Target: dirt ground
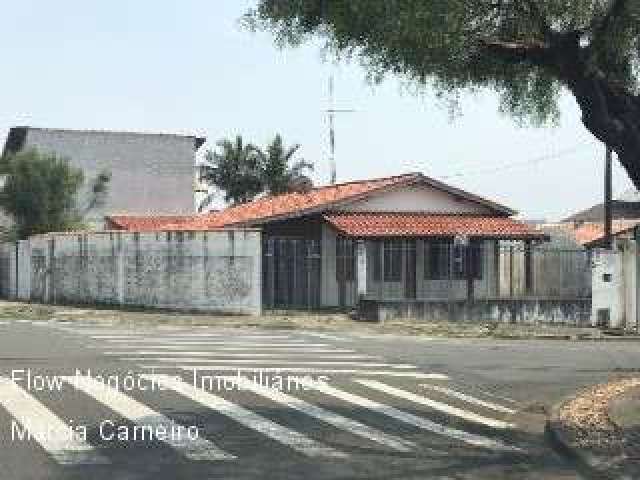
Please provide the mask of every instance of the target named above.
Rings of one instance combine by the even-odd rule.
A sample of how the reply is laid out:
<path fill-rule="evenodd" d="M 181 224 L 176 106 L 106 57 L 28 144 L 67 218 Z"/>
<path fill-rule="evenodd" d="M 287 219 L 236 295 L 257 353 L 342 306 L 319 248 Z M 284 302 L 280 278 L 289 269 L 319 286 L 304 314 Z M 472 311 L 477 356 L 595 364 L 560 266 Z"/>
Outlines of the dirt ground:
<path fill-rule="evenodd" d="M 293 312 L 270 313 L 260 316 L 240 316 L 128 309 L 118 309 L 87 307 L 54 306 L 14 302 L 0 302 L 0 318 L 34 319 L 43 320 L 51 319 L 72 321 L 78 319 L 87 322 L 134 325 L 157 324 L 196 325 L 215 325 L 228 328 L 267 328 L 295 330 L 299 329 L 329 332 L 347 332 L 377 334 L 416 335 L 434 337 L 527 339 L 541 338 L 546 339 L 595 339 L 601 337 L 598 330 L 587 328 L 578 328 L 536 325 L 518 325 L 481 322 L 475 323 L 451 322 L 428 322 L 421 320 L 395 320 L 378 323 L 358 321 L 345 314 L 333 313 Z"/>

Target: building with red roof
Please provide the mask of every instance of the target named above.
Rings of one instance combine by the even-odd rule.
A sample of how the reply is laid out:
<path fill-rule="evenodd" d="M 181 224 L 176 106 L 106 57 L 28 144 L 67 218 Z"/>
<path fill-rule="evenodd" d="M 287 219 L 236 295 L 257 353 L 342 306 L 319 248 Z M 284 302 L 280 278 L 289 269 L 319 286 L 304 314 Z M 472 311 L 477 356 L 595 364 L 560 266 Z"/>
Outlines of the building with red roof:
<path fill-rule="evenodd" d="M 450 298 L 452 293 L 464 299 L 478 291 L 500 293 L 500 267 L 499 241 L 519 242 L 524 247 L 545 239 L 545 234 L 531 226 L 512 218 L 516 212 L 505 206 L 430 178 L 419 172 L 395 176 L 348 182 L 274 196 L 268 196 L 212 213 L 181 217 L 107 217 L 107 225 L 111 228 L 136 231 L 204 231 L 258 226 L 263 232 L 263 302 L 266 307 L 335 307 L 348 308 L 354 306 L 359 298 L 376 295 L 397 299 Z"/>

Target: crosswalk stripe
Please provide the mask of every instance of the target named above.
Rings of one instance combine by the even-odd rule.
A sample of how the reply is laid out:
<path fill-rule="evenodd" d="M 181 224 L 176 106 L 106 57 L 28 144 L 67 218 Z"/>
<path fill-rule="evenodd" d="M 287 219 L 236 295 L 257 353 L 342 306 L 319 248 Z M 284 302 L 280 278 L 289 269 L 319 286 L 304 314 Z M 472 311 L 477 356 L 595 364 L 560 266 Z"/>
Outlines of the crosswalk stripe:
<path fill-rule="evenodd" d="M 443 403 L 432 400 L 426 397 L 417 395 L 407 391 L 393 387 L 375 380 L 363 379 L 358 379 L 357 382 L 365 386 L 399 398 L 401 398 L 419 404 L 424 405 L 435 410 L 473 422 L 500 429 L 512 428 L 513 424 L 491 418 L 485 417 L 466 410 Z"/>
<path fill-rule="evenodd" d="M 450 437 L 468 444 L 489 449 L 504 451 L 521 451 L 519 448 L 506 445 L 502 442 L 479 435 L 448 427 L 429 420 L 398 409 L 394 407 L 384 404 L 332 387 L 325 383 L 315 382 L 308 385 L 319 392 L 332 396 L 341 400 L 395 419 L 400 421 L 434 433 Z"/>
<path fill-rule="evenodd" d="M 207 353 L 212 357 L 264 358 L 303 358 L 310 357 L 306 351 L 283 353 L 249 353 L 245 352 L 241 353 L 233 352 L 221 352 L 213 350 Z M 375 359 L 380 357 L 369 355 L 360 355 L 342 354 L 332 355 L 320 354 L 311 356 L 315 359 L 351 360 Z M 135 354 L 139 351 L 134 349 L 140 346 L 131 346 L 123 347 L 108 346 L 112 349 L 108 352 L 115 354 L 118 353 L 122 354 L 126 353 Z M 164 352 L 159 349 L 165 349 L 161 346 L 149 346 L 149 347 L 157 349 L 158 354 L 172 355 L 176 353 L 173 348 L 167 348 Z M 92 348 L 104 348 L 100 347 L 92 346 Z M 117 347 L 118 350 L 112 350 Z"/>
<path fill-rule="evenodd" d="M 344 337 L 340 337 L 333 335 L 323 333 L 313 332 L 303 332 L 304 335 L 315 337 L 328 340 L 337 341 L 350 341 L 350 339 Z"/>
<path fill-rule="evenodd" d="M 411 451 L 415 444 L 366 425 L 362 423 L 332 412 L 276 389 L 261 385 L 245 377 L 230 376 L 222 378 L 240 388 L 262 396 L 270 400 L 325 422 L 353 434 L 400 451 L 406 452 Z"/>
<path fill-rule="evenodd" d="M 64 465 L 101 464 L 109 463 L 108 459 L 99 454 L 95 448 L 84 440 L 81 435 L 47 408 L 10 379 L 0 377 L 0 405 L 6 409 L 24 429 L 31 433 L 31 437 L 57 462 Z M 15 438 L 20 439 L 17 433 Z M 12 427 L 12 436 L 14 431 Z"/>
<path fill-rule="evenodd" d="M 162 427 L 171 433 L 172 427 L 186 429 L 164 416 L 115 389 L 90 377 L 73 376 L 61 377 L 66 382 L 90 396 L 125 418 L 137 425 L 151 428 L 155 431 L 158 427 Z M 164 439 L 160 439 L 191 460 L 215 461 L 220 460 L 231 460 L 237 458 L 218 447 L 211 442 L 199 436 L 193 440 L 182 429 L 182 434 L 178 439 L 178 435 L 169 435 Z"/>
<path fill-rule="evenodd" d="M 170 366 L 166 365 L 141 365 L 142 368 L 149 369 L 156 369 L 177 368 L 182 370 L 191 372 L 198 371 L 232 371 L 236 372 L 241 369 L 247 371 L 276 372 L 293 372 L 315 374 L 353 374 L 383 376 L 402 377 L 437 380 L 447 380 L 448 376 L 441 374 L 431 374 L 416 372 L 411 372 L 387 370 L 342 369 L 300 368 L 302 367 L 242 367 L 226 365 L 199 365 L 195 366 L 185 365 Z"/>
<path fill-rule="evenodd" d="M 493 410 L 509 414 L 515 414 L 516 410 L 502 406 L 492 402 L 485 401 L 464 393 L 448 388 L 435 385 L 423 384 L 421 386 L 452 397 L 455 398 Z"/>
<path fill-rule="evenodd" d="M 323 353 L 328 354 L 333 353 L 337 354 L 346 353 L 355 353 L 354 350 L 342 349 L 322 349 L 312 348 L 306 349 L 294 348 L 296 349 L 278 347 L 272 348 L 261 347 L 257 348 L 253 347 L 216 347 L 211 351 L 220 352 L 242 352 L 287 353 L 307 354 L 318 353 Z M 107 347 L 111 349 L 111 346 Z"/>
<path fill-rule="evenodd" d="M 94 339 L 111 340 L 121 339 L 124 340 L 141 339 L 178 340 L 195 340 L 204 341 L 210 338 L 212 342 L 221 340 L 233 342 L 239 342 L 247 341 L 247 342 L 276 340 L 280 341 L 285 340 L 289 340 L 289 336 L 240 336 L 220 334 L 183 334 L 177 335 L 173 334 L 159 335 L 137 334 L 91 334 L 90 337 Z M 298 344 L 303 342 L 291 342 Z"/>
<path fill-rule="evenodd" d="M 331 346 L 327 344 L 305 343 L 259 343 L 235 341 L 210 341 L 212 342 L 201 343 L 210 346 L 225 346 L 232 347 L 255 348 L 290 348 L 294 349 L 298 348 L 327 348 Z M 163 341 L 175 343 L 172 339 L 165 339 Z M 119 344 L 123 342 L 115 342 Z"/>
<path fill-rule="evenodd" d="M 151 356 L 160 355 L 174 355 L 180 357 L 188 356 L 199 357 L 209 357 L 216 353 L 215 351 L 172 351 L 150 350 L 117 351 L 113 351 L 112 350 L 101 352 L 105 355 L 112 356 L 120 356 L 124 354 L 135 355 L 147 355 Z M 415 368 L 413 365 L 411 368 Z"/>
<path fill-rule="evenodd" d="M 192 363 L 199 362 L 203 363 L 212 362 L 214 363 L 223 361 L 226 364 L 252 365 L 253 364 L 282 365 L 281 369 L 287 369 L 286 365 L 330 366 L 345 366 L 358 367 L 381 368 L 390 368 L 400 370 L 415 370 L 415 366 L 411 365 L 384 363 L 377 363 L 342 361 L 301 361 L 293 359 L 288 360 L 268 359 L 211 359 L 201 358 L 167 357 L 154 358 L 138 357 L 122 357 L 127 360 L 139 362 L 152 360 L 155 361 L 174 363 L 185 362 Z"/>
<path fill-rule="evenodd" d="M 148 379 L 163 387 L 168 388 L 192 400 L 216 411 L 251 429 L 255 430 L 272 439 L 306 455 L 311 456 L 337 457 L 342 458 L 347 455 L 312 439 L 298 432 L 285 427 L 225 399 L 212 394 L 171 376 L 170 375 L 142 375 Z"/>

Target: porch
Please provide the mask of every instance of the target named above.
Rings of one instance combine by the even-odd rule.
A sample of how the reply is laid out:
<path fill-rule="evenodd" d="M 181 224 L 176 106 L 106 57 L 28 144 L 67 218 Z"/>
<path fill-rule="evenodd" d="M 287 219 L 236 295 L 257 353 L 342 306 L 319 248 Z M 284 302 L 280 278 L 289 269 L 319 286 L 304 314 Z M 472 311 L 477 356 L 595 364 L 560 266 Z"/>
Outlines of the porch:
<path fill-rule="evenodd" d="M 263 299 L 266 309 L 330 309 L 350 310 L 358 307 L 361 312 L 380 311 L 373 319 L 396 315 L 458 318 L 464 306 L 467 316 L 509 318 L 530 317 L 559 318 L 558 309 L 580 322 L 588 317 L 586 302 L 591 297 L 591 263 L 589 253 L 583 250 L 560 250 L 535 240 L 517 240 L 464 237 L 426 237 L 352 238 L 327 229 L 316 239 L 272 236 L 265 238 L 263 256 Z"/>

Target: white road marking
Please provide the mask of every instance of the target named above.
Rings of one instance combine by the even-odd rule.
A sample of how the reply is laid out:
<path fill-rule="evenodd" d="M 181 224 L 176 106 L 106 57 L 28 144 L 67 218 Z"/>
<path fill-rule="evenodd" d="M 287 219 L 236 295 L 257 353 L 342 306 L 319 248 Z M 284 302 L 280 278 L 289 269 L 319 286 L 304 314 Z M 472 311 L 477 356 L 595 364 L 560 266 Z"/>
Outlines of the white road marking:
<path fill-rule="evenodd" d="M 91 334 L 90 337 L 94 339 L 105 340 L 158 340 L 162 341 L 173 340 L 195 340 L 202 341 L 209 340 L 212 342 L 218 342 L 222 341 L 226 342 L 255 343 L 256 341 L 285 340 L 289 340 L 289 337 L 281 336 L 260 336 L 256 337 L 242 336 L 233 336 L 221 334 L 200 334 L 196 335 L 184 334 L 177 335 L 137 334 L 122 334 L 118 335 L 110 334 L 106 335 L 100 334 Z M 301 341 L 292 341 L 293 344 L 301 344 Z"/>
<path fill-rule="evenodd" d="M 298 432 L 285 427 L 242 407 L 178 379 L 167 375 L 142 375 L 148 379 L 163 387 L 168 388 L 192 400 L 216 411 L 251 429 L 255 430 L 270 438 L 306 455 L 311 456 L 336 457 L 343 458 L 347 455 L 312 439 Z"/>
<path fill-rule="evenodd" d="M 235 347 L 254 348 L 327 348 L 332 346 L 327 344 L 307 343 L 260 343 L 241 341 L 213 341 L 209 342 L 200 342 L 198 343 L 214 347 L 221 346 Z M 162 341 L 174 343 L 178 343 L 169 337 L 165 339 L 154 339 L 155 342 Z M 135 343 L 134 340 L 127 339 L 126 342 L 131 342 Z M 124 343 L 114 340 L 110 340 L 119 343 Z M 181 344 L 185 344 L 184 342 L 180 342 Z"/>
<path fill-rule="evenodd" d="M 372 400 L 317 382 L 308 385 L 319 392 L 332 396 L 341 400 L 395 419 L 400 421 L 434 433 L 450 437 L 461 441 L 468 444 L 489 449 L 504 451 L 521 451 L 519 448 L 506 445 L 502 442 L 479 435 L 448 427 L 417 416 L 398 409 Z"/>
<path fill-rule="evenodd" d="M 229 376 L 231 377 L 220 377 L 237 386 L 242 390 L 246 390 L 269 399 L 274 402 L 282 404 L 287 407 L 318 419 L 350 433 L 403 452 L 411 451 L 415 444 L 396 436 L 387 434 L 377 429 L 312 404 L 276 389 L 261 385 L 245 377 Z"/>
<path fill-rule="evenodd" d="M 208 356 L 215 357 L 270 358 L 305 358 L 309 356 L 307 351 L 297 351 L 286 353 L 246 353 L 210 351 Z M 371 359 L 381 358 L 371 355 L 361 355 L 341 354 L 333 355 L 321 354 L 319 355 L 312 355 L 314 359 L 354 360 Z M 172 350 L 182 350 L 184 347 L 153 345 L 147 345 L 146 347 L 157 349 L 158 354 L 172 355 L 176 353 Z M 129 353 L 134 354 L 140 350 L 127 351 L 141 347 L 139 345 L 133 346 L 109 346 L 114 355 L 118 350 L 120 354 Z M 92 348 L 105 348 L 103 347 L 89 346 Z"/>
<path fill-rule="evenodd" d="M 90 377 L 68 376 L 61 379 L 90 396 L 125 418 L 137 425 L 151 428 L 155 431 L 159 427 L 163 427 L 170 432 L 173 427 L 181 428 L 175 422 L 163 415 L 158 413 L 128 396 L 113 388 Z M 180 453 L 192 460 L 214 461 L 221 460 L 231 460 L 237 458 L 218 447 L 211 442 L 201 437 L 193 439 L 186 435 L 186 430 L 182 430 L 182 436 L 170 435 L 163 441 Z"/>
<path fill-rule="evenodd" d="M 521 405 L 521 402 L 518 401 L 511 398 L 495 394 L 495 393 L 486 390 L 478 389 L 478 391 L 484 395 L 486 395 L 504 401 L 511 403 L 515 405 Z"/>
<path fill-rule="evenodd" d="M 302 354 L 323 353 L 328 354 L 355 353 L 354 350 L 340 349 L 319 349 L 315 348 L 303 349 L 297 348 L 295 349 L 279 347 L 270 348 L 262 347 L 258 348 L 244 347 L 215 347 L 211 352 L 248 352 L 281 353 Z M 144 347 L 146 346 L 137 346 L 137 348 Z M 110 348 L 110 346 L 104 348 Z"/>
<path fill-rule="evenodd" d="M 273 372 L 291 372 L 315 374 L 352 374 L 416 378 L 420 379 L 443 380 L 447 380 L 448 376 L 441 374 L 429 374 L 417 372 L 410 372 L 386 370 L 371 370 L 371 371 L 360 369 L 331 369 L 288 367 L 244 367 L 225 365 L 199 365 L 195 366 L 183 365 L 172 366 L 162 365 L 155 366 L 149 365 L 141 365 L 142 368 L 149 369 L 155 369 L 178 368 L 182 370 L 191 372 L 196 371 L 232 371 L 237 372 L 241 370 L 248 371 Z"/>
<path fill-rule="evenodd" d="M 5 321 L 0 321 L 0 325 L 7 325 L 10 323 Z"/>
<path fill-rule="evenodd" d="M 420 396 L 404 390 L 396 388 L 375 380 L 359 379 L 355 381 L 365 386 L 402 399 L 426 406 L 435 410 L 473 422 L 485 425 L 494 428 L 500 429 L 513 428 L 513 424 L 491 418 L 485 417 L 466 410 L 443 403 L 432 400 L 423 396 Z"/>
<path fill-rule="evenodd" d="M 333 335 L 323 333 L 313 332 L 301 332 L 302 334 L 328 340 L 337 341 L 352 341 L 349 339 L 344 337 L 340 337 Z"/>
<path fill-rule="evenodd" d="M 485 401 L 452 389 L 435 385 L 423 384 L 421 386 L 452 397 L 455 398 L 493 410 L 504 413 L 511 414 L 515 414 L 516 410 L 499 405 L 492 402 Z"/>
<path fill-rule="evenodd" d="M 100 464 L 106 464 L 110 461 L 98 453 L 95 448 L 84 440 L 79 433 L 74 430 L 45 406 L 9 379 L 0 377 L 0 405 L 8 411 L 22 427 L 31 433 L 31 438 L 37 442 L 57 463 L 65 465 Z"/>
<path fill-rule="evenodd" d="M 124 359 L 137 362 L 144 361 L 159 361 L 165 363 L 177 363 L 181 362 L 194 363 L 209 363 L 223 362 L 226 364 L 253 364 L 282 365 L 281 369 L 286 370 L 288 365 L 301 366 L 305 365 L 314 366 L 342 366 L 359 367 L 382 368 L 390 368 L 400 370 L 416 370 L 415 366 L 411 365 L 384 363 L 374 363 L 351 361 L 301 361 L 293 359 L 289 360 L 265 359 L 217 359 L 172 357 L 149 358 L 143 357 L 123 357 Z"/>

